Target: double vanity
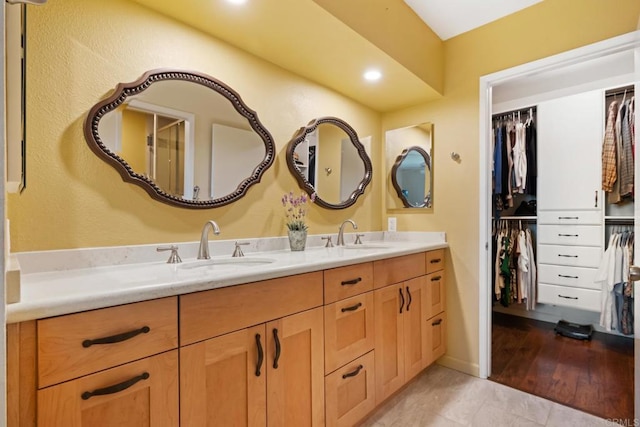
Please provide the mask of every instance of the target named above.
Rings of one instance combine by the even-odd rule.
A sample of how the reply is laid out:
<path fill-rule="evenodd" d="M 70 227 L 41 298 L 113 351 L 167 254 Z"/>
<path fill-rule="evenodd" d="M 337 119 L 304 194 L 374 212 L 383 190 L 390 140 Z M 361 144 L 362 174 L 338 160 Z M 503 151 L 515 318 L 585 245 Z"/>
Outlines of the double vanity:
<path fill-rule="evenodd" d="M 7 306 L 8 323 L 9 425 L 82 426 L 329 425 L 354 425 L 446 351 L 445 268 L 446 244 L 443 233 L 365 233 L 362 244 L 354 245 L 354 236 L 345 236 L 345 246 L 321 247 L 321 236 L 310 236 L 307 250 L 298 253 L 285 249 L 285 238 L 211 242 L 211 259 L 196 260 L 197 243 L 180 244 L 181 263 L 166 263 L 168 253 L 160 254 L 151 246 L 17 254 L 23 268 L 21 301 Z M 245 257 L 230 256 L 242 243 Z"/>

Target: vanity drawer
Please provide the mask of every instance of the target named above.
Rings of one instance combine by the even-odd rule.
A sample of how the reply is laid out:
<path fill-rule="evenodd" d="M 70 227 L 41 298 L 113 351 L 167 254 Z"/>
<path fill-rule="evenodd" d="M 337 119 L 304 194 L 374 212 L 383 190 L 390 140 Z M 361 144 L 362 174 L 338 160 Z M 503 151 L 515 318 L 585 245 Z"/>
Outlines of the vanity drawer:
<path fill-rule="evenodd" d="M 366 263 L 352 265 L 326 270 L 324 272 L 324 296 L 325 304 L 329 304 L 339 300 L 360 294 L 369 291 L 373 289 L 373 263 L 370 262 Z"/>
<path fill-rule="evenodd" d="M 445 277 L 444 271 L 438 271 L 440 272 L 433 273 L 426 276 L 426 283 L 427 289 L 425 301 L 425 317 L 430 318 L 444 311 L 446 306 L 446 300 Z"/>
<path fill-rule="evenodd" d="M 603 235 L 601 226 L 585 225 L 538 225 L 538 244 L 545 244 L 566 245 L 583 246 L 592 246 L 603 247 Z"/>
<path fill-rule="evenodd" d="M 374 261 L 373 265 L 374 277 L 374 287 L 376 289 L 417 277 L 425 274 L 426 270 L 426 257 L 424 253 L 417 253 L 403 256 Z"/>
<path fill-rule="evenodd" d="M 375 408 L 375 384 L 374 351 L 372 351 L 344 366 L 326 377 L 325 382 L 326 422 L 327 427 L 338 426 L 343 426 L 347 427 L 355 425 Z"/>
<path fill-rule="evenodd" d="M 442 270 L 444 269 L 444 249 L 426 252 L 426 272 L 427 274 Z"/>
<path fill-rule="evenodd" d="M 373 349 L 375 336 L 374 331 L 374 319 L 373 308 L 374 302 L 373 291 L 340 301 L 324 307 L 325 331 L 325 373 L 331 372 L 350 361 Z"/>
<path fill-rule="evenodd" d="M 601 289 L 601 283 L 595 283 L 597 273 L 597 269 L 593 268 L 573 267 L 542 264 L 538 265 L 538 282 L 559 285 L 573 287 L 596 289 Z"/>
<path fill-rule="evenodd" d="M 320 271 L 258 282 L 181 295 L 179 300 L 180 324 L 180 345 L 183 346 L 261 323 L 320 306 L 323 304 L 323 273 Z"/>
<path fill-rule="evenodd" d="M 155 354 L 176 348 L 178 344 L 177 325 L 177 297 L 166 298 L 67 315 L 37 321 L 37 338 L 38 386 L 41 388 Z M 100 339 L 106 343 L 95 342 Z"/>
<path fill-rule="evenodd" d="M 555 211 L 539 210 L 537 220 L 539 224 L 548 224 L 571 225 L 602 225 L 602 210 L 598 209 L 597 210 L 585 211 Z"/>
<path fill-rule="evenodd" d="M 551 245 L 538 245 L 538 263 L 543 264 L 563 265 L 570 266 L 583 267 L 598 268 L 603 256 L 603 251 L 601 247 L 593 246 L 589 247 L 585 246 Z"/>
<path fill-rule="evenodd" d="M 537 299 L 538 303 L 571 307 L 591 311 L 601 311 L 601 291 L 599 290 L 576 288 L 566 287 L 542 283 L 538 284 L 538 295 Z"/>

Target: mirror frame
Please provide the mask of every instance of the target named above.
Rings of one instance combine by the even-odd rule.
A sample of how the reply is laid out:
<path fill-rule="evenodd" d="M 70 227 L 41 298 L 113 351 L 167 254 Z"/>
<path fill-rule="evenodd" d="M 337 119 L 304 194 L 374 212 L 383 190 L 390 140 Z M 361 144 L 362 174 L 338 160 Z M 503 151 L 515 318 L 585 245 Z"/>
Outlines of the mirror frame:
<path fill-rule="evenodd" d="M 128 83 L 119 83 L 110 95 L 93 106 L 88 113 L 84 126 L 85 139 L 91 150 L 100 158 L 115 168 L 120 174 L 123 181 L 132 183 L 141 187 L 155 200 L 177 207 L 196 209 L 214 208 L 229 204 L 243 197 L 251 186 L 260 182 L 263 173 L 273 164 L 275 156 L 275 144 L 271 135 L 258 119 L 255 111 L 251 109 L 244 103 L 239 94 L 222 82 L 212 77 L 202 73 L 175 69 L 156 69 L 145 72 L 138 80 Z M 179 80 L 199 84 L 220 94 L 230 102 L 238 113 L 247 119 L 251 127 L 261 138 L 264 142 L 266 153 L 262 161 L 255 167 L 252 175 L 239 183 L 235 191 L 227 195 L 211 200 L 188 200 L 170 194 L 164 191 L 149 178 L 134 171 L 126 161 L 108 148 L 99 137 L 98 130 L 98 125 L 103 116 L 119 107 L 130 96 L 136 95 L 148 88 L 151 84 L 168 80 Z"/>
<path fill-rule="evenodd" d="M 286 151 L 286 159 L 289 170 L 296 179 L 300 188 L 307 192 L 310 196 L 315 193 L 315 204 L 328 209 L 343 209 L 353 205 L 361 194 L 362 196 L 366 187 L 372 180 L 372 163 L 364 147 L 360 141 L 356 132 L 347 122 L 335 117 L 322 117 L 311 120 L 306 126 L 300 128 L 289 142 Z M 319 125 L 324 123 L 332 124 L 340 128 L 348 135 L 364 164 L 365 173 L 363 178 L 356 188 L 350 195 L 348 199 L 337 204 L 330 203 L 322 199 L 308 180 L 304 178 L 303 174 L 297 167 L 295 163 L 293 154 L 297 146 L 305 140 L 307 135 L 315 131 Z"/>
<path fill-rule="evenodd" d="M 431 157 L 429 153 L 421 147 L 417 146 L 413 146 L 403 150 L 401 154 L 397 158 L 391 170 L 391 178 L 392 184 L 398 196 L 403 203 L 405 208 L 427 208 L 426 203 L 417 206 L 415 205 L 411 205 L 402 192 L 400 185 L 397 180 L 396 173 L 403 161 L 404 161 L 411 151 L 415 151 L 422 155 L 425 160 L 426 165 L 429 169 L 431 175 Z M 432 188 L 428 190 L 432 192 Z"/>

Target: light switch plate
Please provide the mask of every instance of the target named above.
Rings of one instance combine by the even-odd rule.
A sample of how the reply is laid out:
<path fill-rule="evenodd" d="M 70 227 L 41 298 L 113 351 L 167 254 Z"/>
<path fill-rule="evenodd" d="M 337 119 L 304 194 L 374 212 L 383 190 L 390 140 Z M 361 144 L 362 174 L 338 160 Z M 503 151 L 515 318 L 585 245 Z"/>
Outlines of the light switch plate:
<path fill-rule="evenodd" d="M 388 220 L 388 231 L 392 232 L 396 232 L 397 231 L 396 222 L 396 217 L 389 217 Z"/>

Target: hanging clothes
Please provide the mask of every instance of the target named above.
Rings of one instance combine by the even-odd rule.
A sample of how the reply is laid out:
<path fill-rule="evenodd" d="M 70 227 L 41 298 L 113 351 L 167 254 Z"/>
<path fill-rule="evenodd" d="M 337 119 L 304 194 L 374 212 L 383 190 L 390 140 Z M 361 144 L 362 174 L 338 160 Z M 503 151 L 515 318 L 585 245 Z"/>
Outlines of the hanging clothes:
<path fill-rule="evenodd" d="M 610 105 L 608 111 L 602 153 L 602 189 L 607 192 L 611 192 L 617 179 L 617 157 L 615 124 L 618 112 L 617 101 L 613 101 Z"/>

